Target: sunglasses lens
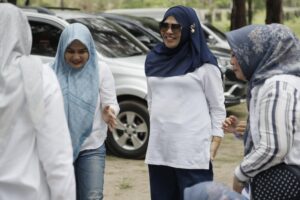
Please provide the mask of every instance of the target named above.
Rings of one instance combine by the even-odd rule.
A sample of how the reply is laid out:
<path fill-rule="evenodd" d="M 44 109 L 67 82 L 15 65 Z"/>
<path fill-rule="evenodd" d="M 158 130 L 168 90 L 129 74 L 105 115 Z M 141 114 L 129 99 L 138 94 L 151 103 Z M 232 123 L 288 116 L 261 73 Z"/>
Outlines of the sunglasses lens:
<path fill-rule="evenodd" d="M 179 24 L 171 24 L 171 28 L 173 32 L 180 32 L 181 30 L 181 25 Z"/>
<path fill-rule="evenodd" d="M 167 23 L 162 22 L 161 24 L 160 22 L 160 26 L 158 27 L 160 27 L 160 31 L 165 32 L 168 30 L 169 26 L 169 24 Z"/>
<path fill-rule="evenodd" d="M 172 32 L 175 33 L 180 32 L 181 30 L 181 25 L 179 24 L 170 24 L 163 22 L 161 22 L 159 28 L 160 26 L 160 31 L 164 32 L 168 31 L 169 27 L 171 27 Z"/>

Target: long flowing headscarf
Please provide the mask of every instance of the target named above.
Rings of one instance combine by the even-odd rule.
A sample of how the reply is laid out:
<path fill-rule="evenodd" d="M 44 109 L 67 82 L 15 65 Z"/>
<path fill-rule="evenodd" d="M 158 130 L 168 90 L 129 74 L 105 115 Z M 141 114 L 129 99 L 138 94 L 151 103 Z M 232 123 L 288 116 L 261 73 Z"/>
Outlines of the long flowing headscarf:
<path fill-rule="evenodd" d="M 172 16 L 175 18 L 178 23 L 182 26 L 180 42 L 176 48 L 171 49 L 167 47 L 162 43 L 158 44 L 148 55 L 145 64 L 145 72 L 147 76 L 151 76 L 166 77 L 183 75 L 187 73 L 192 72 L 196 69 L 200 67 L 205 63 L 210 63 L 217 66 L 217 62 L 214 56 L 208 48 L 204 34 L 198 18 L 195 12 L 192 8 L 188 7 L 180 6 L 176 6 L 168 9 L 165 14 L 162 21 L 163 23 L 167 17 Z"/>
<path fill-rule="evenodd" d="M 233 52 L 238 61 L 242 71 L 248 81 L 248 87 L 247 98 L 248 108 L 251 97 L 251 91 L 254 87 L 264 83 L 265 80 L 275 75 L 286 74 L 291 74 L 296 76 L 300 76 L 300 43 L 298 39 L 288 27 L 280 24 L 271 24 L 269 25 L 250 25 L 227 33 L 227 38 Z M 246 146 L 245 152 L 249 152 L 251 144 L 249 143 L 252 141 L 246 138 L 251 136 L 249 126 L 247 126 L 245 137 Z"/>
<path fill-rule="evenodd" d="M 74 23 L 65 28 L 61 35 L 59 42 L 55 60 L 52 66 L 57 75 L 63 93 L 64 101 L 65 111 L 71 135 L 74 159 L 76 159 L 80 151 L 81 146 L 86 138 L 91 134 L 99 91 L 99 82 L 98 59 L 93 39 L 88 28 L 82 24 L 78 23 Z M 78 69 L 73 68 L 66 62 L 64 57 L 67 47 L 76 39 L 86 46 L 89 53 L 89 56 L 88 60 L 82 68 Z"/>
<path fill-rule="evenodd" d="M 26 16 L 18 8 L 11 4 L 5 3 L 0 3 L 0 66 L 0 153 L 7 135 L 10 134 L 10 128 L 14 123 L 13 121 L 18 117 L 18 113 L 23 106 L 29 114 L 30 119 L 36 132 L 41 128 L 43 116 L 43 94 L 42 65 L 41 61 L 30 56 L 32 41 L 32 36 L 30 27 Z"/>

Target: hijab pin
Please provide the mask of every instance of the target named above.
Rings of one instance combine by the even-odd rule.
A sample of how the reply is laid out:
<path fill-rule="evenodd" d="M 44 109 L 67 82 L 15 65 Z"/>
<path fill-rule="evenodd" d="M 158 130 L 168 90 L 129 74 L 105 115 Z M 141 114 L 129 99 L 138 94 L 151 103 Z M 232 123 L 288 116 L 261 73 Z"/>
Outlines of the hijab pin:
<path fill-rule="evenodd" d="M 195 31 L 195 24 L 194 22 L 191 26 L 190 24 L 191 33 L 194 33 Z"/>

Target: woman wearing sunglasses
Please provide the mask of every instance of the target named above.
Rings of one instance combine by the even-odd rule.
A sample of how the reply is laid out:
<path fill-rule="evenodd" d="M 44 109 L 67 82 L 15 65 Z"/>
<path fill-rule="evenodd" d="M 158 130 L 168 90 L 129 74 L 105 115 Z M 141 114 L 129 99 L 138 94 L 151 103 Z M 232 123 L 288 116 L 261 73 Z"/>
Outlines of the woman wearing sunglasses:
<path fill-rule="evenodd" d="M 150 135 L 146 157 L 146 162 L 149 167 L 150 187 L 152 200 L 170 200 L 183 199 L 183 193 L 185 188 L 201 182 L 213 180 L 212 162 L 223 136 L 222 123 L 226 115 L 221 75 L 215 58 L 208 48 L 200 23 L 195 12 L 192 8 L 181 6 L 176 6 L 167 10 L 160 25 L 160 32 L 163 39 L 163 43 L 159 44 L 148 54 L 145 65 L 145 72 L 147 77 L 148 87 L 148 104 L 150 116 Z"/>

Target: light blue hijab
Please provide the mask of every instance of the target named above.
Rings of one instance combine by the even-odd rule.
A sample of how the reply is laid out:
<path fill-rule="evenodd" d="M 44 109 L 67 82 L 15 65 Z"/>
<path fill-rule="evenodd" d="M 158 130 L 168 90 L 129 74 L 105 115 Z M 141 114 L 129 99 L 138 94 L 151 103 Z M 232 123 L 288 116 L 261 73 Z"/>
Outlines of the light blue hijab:
<path fill-rule="evenodd" d="M 59 42 L 55 60 L 52 67 L 56 73 L 63 93 L 65 110 L 72 141 L 74 160 L 76 159 L 80 151 L 81 146 L 86 138 L 91 134 L 98 95 L 99 95 L 99 82 L 98 59 L 93 39 L 89 30 L 86 26 L 78 23 L 74 23 L 65 28 L 61 35 Z M 85 45 L 89 53 L 89 59 L 83 67 L 79 69 L 75 69 L 68 65 L 64 58 L 64 55 L 67 48 L 74 40 L 78 40 Z"/>
<path fill-rule="evenodd" d="M 289 74 L 297 76 L 300 76 L 300 43 L 298 39 L 288 27 L 280 24 L 271 24 L 269 25 L 251 25 L 226 33 L 228 41 L 233 53 L 237 59 L 243 73 L 248 81 L 247 103 L 249 108 L 249 104 L 251 97 L 251 91 L 253 87 L 263 84 L 265 80 L 273 76 L 283 74 Z M 245 150 L 245 154 L 249 153 L 253 144 L 250 132 L 249 122 L 244 135 Z"/>

